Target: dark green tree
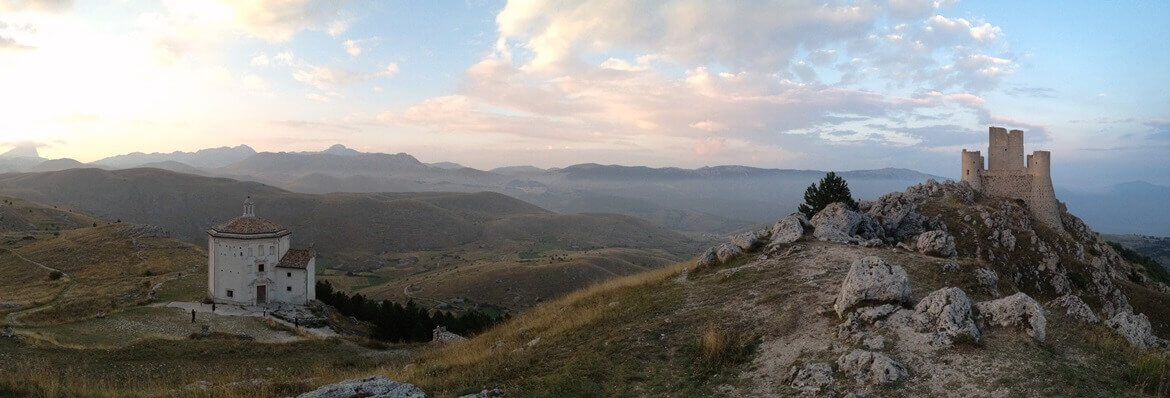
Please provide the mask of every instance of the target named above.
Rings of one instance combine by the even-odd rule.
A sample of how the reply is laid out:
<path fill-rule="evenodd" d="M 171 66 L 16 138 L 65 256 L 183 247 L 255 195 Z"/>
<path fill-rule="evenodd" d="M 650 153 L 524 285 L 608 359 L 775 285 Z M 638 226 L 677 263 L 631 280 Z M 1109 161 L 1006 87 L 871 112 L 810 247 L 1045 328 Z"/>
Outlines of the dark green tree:
<path fill-rule="evenodd" d="M 851 210 L 858 210 L 858 203 L 852 198 L 850 190 L 846 181 L 834 172 L 829 171 L 819 184 L 815 183 L 810 185 L 806 190 L 804 196 L 804 203 L 799 206 L 799 211 L 808 217 L 811 218 L 830 204 L 837 202 L 844 202 Z"/>

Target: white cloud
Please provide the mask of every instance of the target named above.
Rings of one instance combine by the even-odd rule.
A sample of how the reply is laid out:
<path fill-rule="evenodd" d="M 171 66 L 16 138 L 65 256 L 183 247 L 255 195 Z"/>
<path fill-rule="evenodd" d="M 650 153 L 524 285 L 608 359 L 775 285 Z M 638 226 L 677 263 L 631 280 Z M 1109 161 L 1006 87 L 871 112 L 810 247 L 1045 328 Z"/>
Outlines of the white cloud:
<path fill-rule="evenodd" d="M 250 63 L 255 66 L 266 66 L 270 65 L 270 59 L 265 53 L 261 53 L 256 55 L 251 58 Z"/>
<path fill-rule="evenodd" d="M 399 67 L 397 63 L 389 63 L 382 71 L 379 76 L 387 77 L 391 77 L 397 75 L 399 71 Z"/>
<path fill-rule="evenodd" d="M 360 42 L 350 39 L 343 41 L 343 46 L 348 54 L 354 57 L 360 56 L 363 50 Z"/>
<path fill-rule="evenodd" d="M 613 148 L 655 144 L 668 137 L 685 144 L 665 147 L 676 155 L 721 153 L 730 150 L 747 152 L 751 146 L 774 148 L 773 154 L 795 155 L 790 148 L 781 149 L 774 143 L 800 137 L 796 142 L 803 146 L 875 143 L 899 148 L 923 144 L 930 128 L 910 132 L 866 127 L 867 123 L 905 124 L 908 119 L 938 122 L 929 115 L 954 114 L 976 121 L 993 120 L 978 92 L 995 86 L 1015 69 L 1015 61 L 1000 52 L 1002 31 L 992 24 L 938 15 L 950 1 L 895 1 L 887 9 L 870 2 L 831 1 L 828 5 L 791 1 L 727 4 L 679 1 L 634 1 L 610 3 L 535 0 L 509 2 L 497 17 L 499 36 L 492 53 L 468 69 L 456 95 L 440 97 L 383 116 L 385 121 L 433 131 L 538 137 L 555 142 L 576 142 L 584 137 Z M 883 94 L 862 88 L 875 85 L 893 87 Z M 840 78 L 836 83 L 822 81 L 823 76 Z M 648 54 L 631 61 L 627 54 Z"/>

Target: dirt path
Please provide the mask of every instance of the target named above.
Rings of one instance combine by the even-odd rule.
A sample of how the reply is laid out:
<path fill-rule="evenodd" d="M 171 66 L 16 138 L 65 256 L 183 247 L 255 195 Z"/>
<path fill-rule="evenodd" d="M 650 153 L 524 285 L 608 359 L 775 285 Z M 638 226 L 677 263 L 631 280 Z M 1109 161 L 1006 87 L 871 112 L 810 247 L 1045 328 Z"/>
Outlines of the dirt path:
<path fill-rule="evenodd" d="M 43 269 L 51 273 L 56 272 L 61 274 L 61 280 L 66 283 L 65 287 L 60 290 L 53 298 L 44 304 L 34 307 L 16 311 L 7 314 L 4 318 L 4 324 L 12 326 L 20 326 L 23 324 L 16 319 L 21 316 L 43 310 L 50 307 L 61 299 L 74 285 L 73 280 L 70 275 L 60 270 L 32 260 L 13 250 L 5 248 L 0 249 L 5 251 L 28 263 Z"/>

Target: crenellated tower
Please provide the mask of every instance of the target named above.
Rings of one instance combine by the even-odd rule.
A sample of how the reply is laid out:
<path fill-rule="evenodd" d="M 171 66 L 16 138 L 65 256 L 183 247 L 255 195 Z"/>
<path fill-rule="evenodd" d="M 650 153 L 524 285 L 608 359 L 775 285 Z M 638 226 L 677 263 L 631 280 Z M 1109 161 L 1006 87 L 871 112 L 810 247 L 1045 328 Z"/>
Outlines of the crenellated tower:
<path fill-rule="evenodd" d="M 1058 205 L 1051 180 L 1051 154 L 1047 151 L 1036 151 L 1025 157 L 1023 145 L 1023 130 L 1008 130 L 998 127 L 990 127 L 988 151 L 985 168 L 985 159 L 979 151 L 968 151 L 964 149 L 961 153 L 961 181 L 967 182 L 972 188 L 988 196 L 1020 199 L 1026 202 L 1035 219 L 1057 230 L 1063 229 Z"/>

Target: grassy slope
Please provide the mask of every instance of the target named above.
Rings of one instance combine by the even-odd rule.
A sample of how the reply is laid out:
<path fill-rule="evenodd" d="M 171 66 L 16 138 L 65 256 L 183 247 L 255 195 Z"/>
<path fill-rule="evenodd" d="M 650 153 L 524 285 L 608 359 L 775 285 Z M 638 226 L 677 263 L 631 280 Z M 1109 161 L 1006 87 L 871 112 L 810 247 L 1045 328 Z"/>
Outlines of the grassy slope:
<path fill-rule="evenodd" d="M 160 283 L 164 283 L 156 294 L 164 294 L 171 299 L 196 299 L 201 297 L 205 282 L 203 266 L 207 260 L 203 251 L 191 245 L 167 238 L 144 236 L 143 227 L 124 224 L 112 224 L 103 226 L 63 231 L 57 236 L 45 236 L 32 240 L 23 240 L 7 245 L 0 257 L 0 286 L 4 301 L 18 303 L 20 307 L 8 307 L 6 312 L 17 312 L 6 320 L 24 324 L 58 323 L 90 317 L 138 305 L 149 300 L 151 288 Z M 35 266 L 34 262 L 63 273 L 61 278 L 52 280 L 47 269 Z"/>
<path fill-rule="evenodd" d="M 0 196 L 0 234 L 14 238 L 21 238 L 25 235 L 50 233 L 58 231 L 90 226 L 94 223 L 100 223 L 100 220 L 75 211 L 36 203 L 13 197 Z"/>

